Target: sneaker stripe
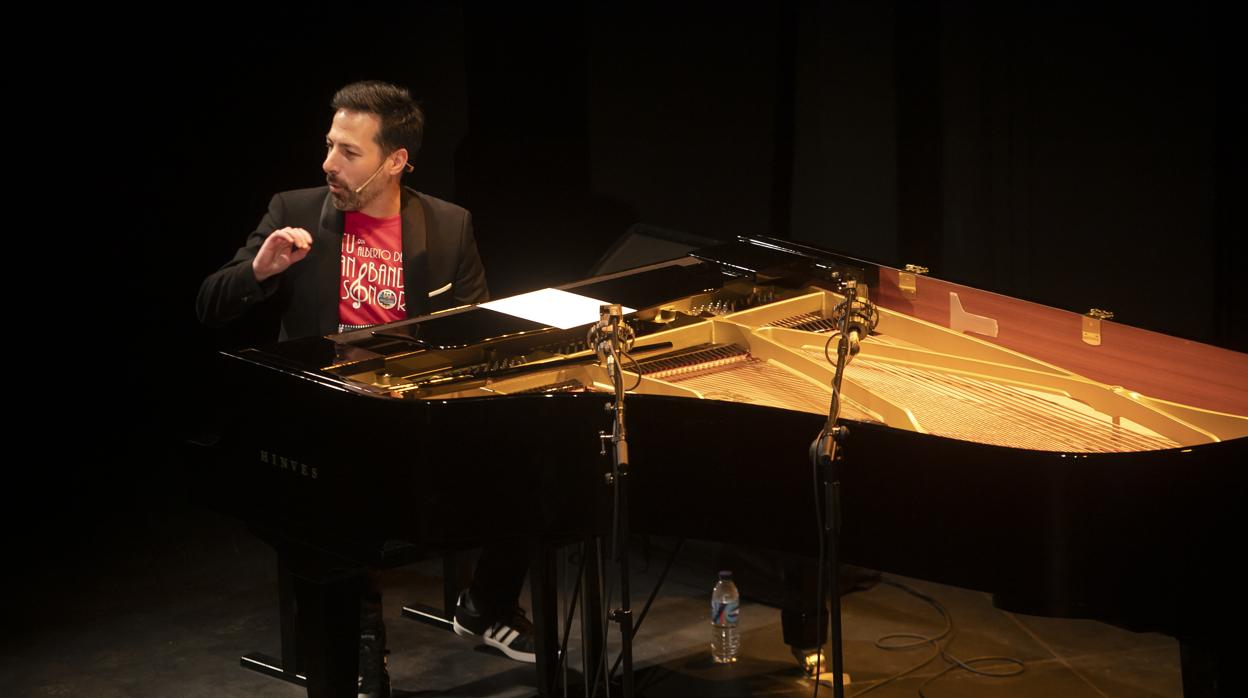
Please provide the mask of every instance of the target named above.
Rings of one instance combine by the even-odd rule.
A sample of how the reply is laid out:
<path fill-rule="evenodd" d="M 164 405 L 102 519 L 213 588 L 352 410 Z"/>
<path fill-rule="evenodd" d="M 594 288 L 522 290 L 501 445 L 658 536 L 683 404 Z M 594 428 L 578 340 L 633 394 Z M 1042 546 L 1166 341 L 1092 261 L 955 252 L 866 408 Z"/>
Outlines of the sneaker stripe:
<path fill-rule="evenodd" d="M 465 637 L 480 638 L 484 643 L 501 651 L 505 656 L 518 661 L 534 663 L 536 659 L 532 635 L 532 628 L 522 611 L 517 610 L 516 614 L 508 620 L 497 621 L 487 626 L 482 626 L 479 632 L 474 632 L 462 622 L 460 616 L 464 616 L 463 620 L 473 623 L 484 621 L 479 615 L 468 616 L 464 601 L 466 591 L 461 597 L 452 624 L 456 634 Z"/>

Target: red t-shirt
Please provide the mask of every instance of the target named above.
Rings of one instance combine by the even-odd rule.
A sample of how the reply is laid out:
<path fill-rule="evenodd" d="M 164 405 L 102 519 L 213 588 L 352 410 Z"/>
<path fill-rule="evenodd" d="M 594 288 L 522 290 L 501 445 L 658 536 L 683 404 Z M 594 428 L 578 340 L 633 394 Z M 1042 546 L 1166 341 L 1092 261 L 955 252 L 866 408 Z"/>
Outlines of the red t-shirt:
<path fill-rule="evenodd" d="M 397 215 L 382 219 L 354 211 L 345 213 L 344 230 L 341 252 L 339 332 L 390 322 L 406 318 L 403 276 L 403 263 L 401 217 Z"/>

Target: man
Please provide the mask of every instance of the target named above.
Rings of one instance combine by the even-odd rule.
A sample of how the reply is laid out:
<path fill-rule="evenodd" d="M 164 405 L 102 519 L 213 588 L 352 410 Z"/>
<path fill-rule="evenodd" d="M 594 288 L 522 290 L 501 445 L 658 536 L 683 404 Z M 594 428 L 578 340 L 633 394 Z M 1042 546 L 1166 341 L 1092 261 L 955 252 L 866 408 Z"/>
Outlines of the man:
<path fill-rule="evenodd" d="M 473 236 L 469 212 L 459 207 L 399 185 L 420 145 L 424 116 L 403 89 L 382 83 L 366 82 L 345 86 L 332 100 L 335 113 L 326 141 L 327 154 L 323 166 L 328 186 L 280 193 L 271 200 L 268 213 L 231 261 L 203 281 L 196 305 L 203 323 L 216 327 L 233 320 L 263 301 L 281 305 L 281 339 L 328 334 L 358 326 L 376 324 L 488 299 L 485 277 Z"/>
<path fill-rule="evenodd" d="M 473 237 L 470 215 L 465 209 L 402 186 L 399 181 L 420 148 L 424 116 L 405 88 L 370 80 L 344 86 L 331 101 L 334 114 L 326 140 L 327 153 L 323 165 L 327 186 L 279 193 L 272 198 L 266 215 L 232 260 L 204 280 L 197 299 L 197 312 L 202 323 L 216 327 L 237 319 L 259 303 L 276 303 L 280 309 L 280 340 L 328 334 L 389 322 L 488 299 L 485 276 Z M 456 634 L 480 639 L 516 660 L 535 662 L 532 626 L 516 605 L 528 564 L 521 546 L 486 546 L 471 586 L 461 594 L 454 620 Z M 385 638 L 378 570 L 371 570 L 361 604 L 361 694 L 389 695 L 389 677 L 385 667 Z"/>

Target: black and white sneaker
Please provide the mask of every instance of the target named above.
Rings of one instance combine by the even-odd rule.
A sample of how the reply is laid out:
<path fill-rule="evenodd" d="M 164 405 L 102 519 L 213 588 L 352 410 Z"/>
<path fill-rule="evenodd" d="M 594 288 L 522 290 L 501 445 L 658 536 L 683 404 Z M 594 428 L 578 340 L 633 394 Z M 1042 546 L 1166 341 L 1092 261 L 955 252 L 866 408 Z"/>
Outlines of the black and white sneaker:
<path fill-rule="evenodd" d="M 468 591 L 464 590 L 459 597 L 453 619 L 453 628 L 456 634 L 462 637 L 480 640 L 488 646 L 496 648 L 513 660 L 530 663 L 536 663 L 534 632 L 532 624 L 519 607 L 514 607 L 493 621 L 476 608 Z"/>

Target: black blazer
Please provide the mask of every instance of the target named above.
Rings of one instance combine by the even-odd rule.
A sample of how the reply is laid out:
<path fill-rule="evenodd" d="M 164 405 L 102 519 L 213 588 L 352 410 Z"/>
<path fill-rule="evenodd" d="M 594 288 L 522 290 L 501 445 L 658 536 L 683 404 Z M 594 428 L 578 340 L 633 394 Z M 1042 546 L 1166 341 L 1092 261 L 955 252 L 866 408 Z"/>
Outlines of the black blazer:
<path fill-rule="evenodd" d="M 336 333 L 338 329 L 340 258 L 345 214 L 334 207 L 327 186 L 278 193 L 271 199 L 268 211 L 232 260 L 203 280 L 197 299 L 199 321 L 211 327 L 221 326 L 243 315 L 251 307 L 262 302 L 276 302 L 282 307 L 279 340 Z M 404 259 L 404 279 L 407 316 L 413 317 L 444 309 L 489 300 L 485 276 L 473 235 L 470 212 L 461 207 L 405 187 L 401 189 L 401 224 Z M 282 273 L 257 283 L 250 264 L 270 232 L 285 227 L 302 227 L 313 236 L 313 244 L 308 256 Z"/>

